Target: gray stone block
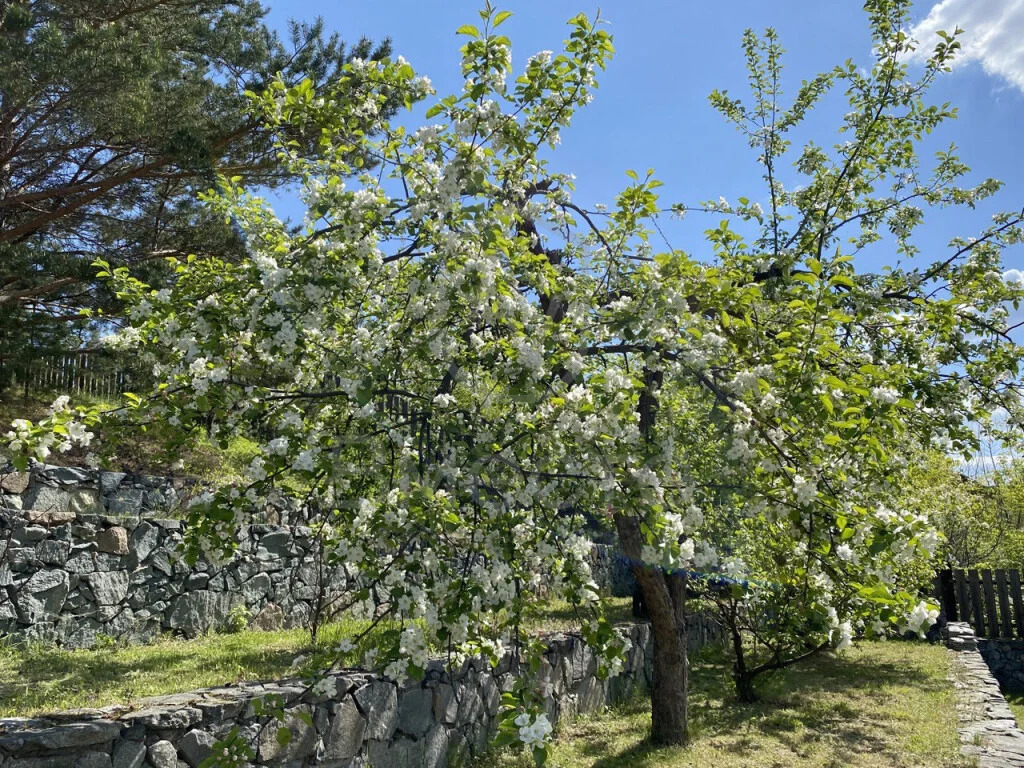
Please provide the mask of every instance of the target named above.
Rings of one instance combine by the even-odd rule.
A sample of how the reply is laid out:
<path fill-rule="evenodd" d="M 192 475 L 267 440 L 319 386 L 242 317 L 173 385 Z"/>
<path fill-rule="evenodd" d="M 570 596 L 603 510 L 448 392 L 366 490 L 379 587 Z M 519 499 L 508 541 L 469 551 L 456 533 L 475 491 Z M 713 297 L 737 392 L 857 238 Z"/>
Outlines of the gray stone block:
<path fill-rule="evenodd" d="M 58 755 L 14 758 L 2 764 L 4 768 L 77 768 L 76 763 L 69 762 L 75 758 L 66 754 Z"/>
<path fill-rule="evenodd" d="M 291 535 L 288 531 L 276 531 L 274 532 L 265 534 L 259 541 L 259 546 L 272 556 L 281 557 L 289 553 L 293 548 L 294 544 Z"/>
<path fill-rule="evenodd" d="M 286 763 L 290 761 L 299 761 L 314 754 L 317 746 L 317 734 L 315 729 L 305 718 L 312 719 L 313 711 L 311 705 L 298 705 L 286 711 L 283 724 L 273 720 L 270 726 L 264 729 L 259 738 L 258 753 L 260 761 L 267 763 Z M 286 728 L 292 733 L 286 744 L 282 744 L 278 739 L 279 728 Z"/>
<path fill-rule="evenodd" d="M 78 574 L 85 574 L 90 573 L 96 570 L 96 566 L 91 552 L 87 551 L 82 551 L 71 556 L 67 561 L 64 566 L 67 571 Z"/>
<path fill-rule="evenodd" d="M 70 553 L 70 543 L 63 541 L 59 541 L 51 539 L 46 539 L 39 542 L 35 548 L 35 557 L 41 562 L 47 565 L 63 566 L 66 562 Z"/>
<path fill-rule="evenodd" d="M 110 495 L 116 492 L 121 482 L 126 477 L 126 473 L 114 472 L 108 472 L 104 471 L 99 473 L 99 482 L 101 493 L 105 496 Z"/>
<path fill-rule="evenodd" d="M 396 686 L 391 683 L 378 680 L 356 690 L 354 696 L 361 712 L 366 716 L 368 724 L 368 738 L 378 740 L 385 741 L 391 738 L 397 726 L 398 712 L 398 699 Z"/>
<path fill-rule="evenodd" d="M 46 485 L 34 485 L 28 489 L 22 497 L 25 508 L 45 512 L 66 513 L 70 511 L 71 494 L 66 490 Z"/>
<path fill-rule="evenodd" d="M 148 751 L 148 760 L 153 768 L 176 768 L 178 761 L 177 750 L 171 742 L 166 740 L 159 740 L 149 746 Z"/>
<path fill-rule="evenodd" d="M 202 718 L 202 712 L 198 709 L 193 707 L 167 708 L 155 706 L 131 712 L 121 716 L 123 721 L 130 724 L 138 724 L 145 727 L 161 730 L 184 730 L 198 724 Z"/>
<path fill-rule="evenodd" d="M 112 614 L 107 618 L 102 618 L 105 622 L 103 628 L 104 633 L 113 637 L 120 638 L 124 638 L 132 635 L 135 628 L 135 620 L 134 613 L 128 606 L 108 606 Z"/>
<path fill-rule="evenodd" d="M 127 595 L 129 583 L 129 575 L 123 571 L 110 571 L 108 572 L 96 572 L 87 574 L 83 577 L 89 584 L 96 602 L 101 605 L 116 605 L 122 602 Z"/>
<path fill-rule="evenodd" d="M 121 725 L 116 722 L 104 720 L 92 720 L 94 721 L 77 722 L 51 727 L 18 731 L 11 735 L 0 737 L 0 748 L 15 752 L 70 749 L 82 747 L 87 747 L 112 741 L 120 735 Z"/>
<path fill-rule="evenodd" d="M 44 621 L 53 621 L 58 617 L 63 606 L 69 590 L 69 576 L 64 570 L 44 570 L 35 572 L 21 588 L 14 600 L 19 619 L 24 623 L 32 624 Z"/>
<path fill-rule="evenodd" d="M 266 597 L 270 590 L 271 584 L 269 576 L 264 573 L 259 573 L 241 586 L 241 594 L 247 605 L 251 605 L 256 603 Z"/>
<path fill-rule="evenodd" d="M 146 560 L 157 547 L 159 542 L 159 528 L 148 522 L 142 520 L 133 530 L 130 537 L 130 548 L 140 563 Z"/>
<path fill-rule="evenodd" d="M 95 647 L 102 625 L 98 622 L 91 618 L 82 618 L 77 620 L 72 620 L 67 628 L 61 630 L 61 634 L 64 639 L 64 646 L 70 649 L 87 649 Z"/>
<path fill-rule="evenodd" d="M 48 466 L 39 473 L 40 479 L 62 485 L 80 485 L 92 482 L 92 473 L 90 470 L 78 467 Z"/>
<path fill-rule="evenodd" d="M 37 525 L 26 525 L 15 529 L 12 535 L 12 541 L 22 545 L 29 546 L 34 543 L 41 542 L 49 537 L 49 530 L 45 527 Z"/>
<path fill-rule="evenodd" d="M 193 729 L 184 735 L 178 743 L 178 750 L 187 764 L 193 768 L 197 768 L 212 752 L 213 747 L 217 739 L 209 732 L 197 729 Z"/>
<path fill-rule="evenodd" d="M 369 741 L 367 752 L 369 764 L 376 768 L 409 768 L 422 765 L 426 744 L 422 741 L 415 741 L 405 738 L 399 738 L 389 742 L 377 741 Z"/>
<path fill-rule="evenodd" d="M 116 768 L 112 763 L 111 756 L 105 752 L 89 751 L 78 756 L 74 764 L 74 768 Z"/>
<path fill-rule="evenodd" d="M 31 569 L 34 559 L 34 548 L 20 547 L 15 547 L 9 546 L 4 553 L 4 559 L 12 571 L 23 571 Z"/>
<path fill-rule="evenodd" d="M 284 613 L 281 607 L 273 603 L 269 603 L 250 621 L 250 627 L 256 629 L 266 631 L 270 631 L 280 629 L 284 623 Z"/>
<path fill-rule="evenodd" d="M 398 730 L 417 738 L 423 735 L 434 725 L 433 708 L 433 691 L 421 688 L 416 688 L 403 691 L 400 701 L 398 719 Z"/>
<path fill-rule="evenodd" d="M 336 708 L 328 730 L 324 737 L 324 760 L 344 760 L 352 758 L 360 752 L 362 746 L 367 724 L 366 718 L 362 715 L 354 702 L 347 697 Z"/>
<path fill-rule="evenodd" d="M 449 725 L 454 724 L 457 720 L 459 704 L 455 689 L 451 685 L 446 683 L 436 687 L 433 692 L 434 700 L 433 699 L 434 717 L 437 722 Z"/>
<path fill-rule="evenodd" d="M 424 747 L 422 758 L 422 764 L 424 768 L 445 768 L 448 764 L 449 740 L 447 729 L 438 724 L 433 727 L 426 735 L 423 740 Z"/>
<path fill-rule="evenodd" d="M 140 489 L 122 487 L 115 492 L 106 496 L 107 509 L 110 515 L 117 517 L 138 517 L 142 511 L 144 492 Z"/>
<path fill-rule="evenodd" d="M 190 636 L 195 636 L 223 625 L 231 608 L 232 596 L 226 593 L 220 593 L 207 590 L 201 590 L 180 595 L 172 602 L 167 622 L 168 626 Z"/>
<path fill-rule="evenodd" d="M 21 496 L 3 493 L 4 494 L 0 494 L 0 508 L 12 510 L 22 510 L 24 505 Z"/>
<path fill-rule="evenodd" d="M 113 750 L 112 761 L 113 768 L 140 768 L 146 756 L 146 748 L 144 744 L 138 741 L 134 741 L 124 740 L 117 744 Z"/>
<path fill-rule="evenodd" d="M 168 576 L 172 576 L 174 572 L 174 568 L 169 553 L 161 549 L 154 552 L 150 559 L 150 563 L 153 568 L 160 571 Z"/>

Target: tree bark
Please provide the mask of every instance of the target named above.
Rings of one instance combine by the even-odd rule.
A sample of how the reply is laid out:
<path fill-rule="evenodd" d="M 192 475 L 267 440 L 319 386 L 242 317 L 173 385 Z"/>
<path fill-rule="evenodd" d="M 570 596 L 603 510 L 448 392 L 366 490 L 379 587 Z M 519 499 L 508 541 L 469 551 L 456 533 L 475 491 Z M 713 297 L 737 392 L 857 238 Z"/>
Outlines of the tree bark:
<path fill-rule="evenodd" d="M 616 513 L 615 522 L 624 554 L 630 559 L 634 574 L 641 589 L 649 615 L 653 640 L 653 670 L 651 686 L 652 716 L 651 741 L 659 744 L 686 745 L 687 737 L 688 668 L 685 616 L 685 579 L 679 575 L 667 575 L 660 570 L 643 564 L 641 557 L 642 547 L 639 525 L 635 517 Z"/>
<path fill-rule="evenodd" d="M 754 676 L 750 674 L 747 668 L 745 659 L 742 635 L 737 628 L 732 627 L 731 631 L 734 654 L 734 679 L 738 701 L 746 703 L 752 703 L 758 700 L 753 683 Z"/>

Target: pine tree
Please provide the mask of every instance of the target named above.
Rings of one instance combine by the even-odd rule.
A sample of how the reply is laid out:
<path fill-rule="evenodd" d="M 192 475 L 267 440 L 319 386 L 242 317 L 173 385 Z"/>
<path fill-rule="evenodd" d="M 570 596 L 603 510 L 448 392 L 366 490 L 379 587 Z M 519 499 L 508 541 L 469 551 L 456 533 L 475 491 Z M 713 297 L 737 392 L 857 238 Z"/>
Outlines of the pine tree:
<path fill-rule="evenodd" d="M 197 193 L 213 186 L 218 173 L 241 177 L 248 187 L 272 187 L 289 182 L 259 121 L 250 116 L 245 91 L 262 91 L 279 71 L 289 83 L 308 78 L 317 86 L 330 79 L 349 57 L 380 58 L 390 53 L 388 40 L 376 46 L 365 38 L 350 48 L 335 34 L 326 34 L 322 22 L 292 23 L 284 40 L 264 24 L 266 8 L 251 0 L 0 0 L 0 388 L 13 372 L 40 357 L 79 348 L 98 326 L 78 313 L 84 307 L 116 321 L 117 298 L 94 277 L 96 258 L 128 267 L 158 284 L 166 255 L 237 253 L 242 244 L 226 223 L 210 216 L 195 202 Z"/>

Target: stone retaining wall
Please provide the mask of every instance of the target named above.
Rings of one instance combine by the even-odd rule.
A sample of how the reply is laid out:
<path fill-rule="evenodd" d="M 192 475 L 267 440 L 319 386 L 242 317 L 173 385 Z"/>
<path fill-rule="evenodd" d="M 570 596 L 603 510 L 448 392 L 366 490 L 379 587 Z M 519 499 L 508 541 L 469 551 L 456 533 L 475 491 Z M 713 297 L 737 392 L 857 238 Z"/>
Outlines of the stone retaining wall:
<path fill-rule="evenodd" d="M 978 638 L 977 642 L 979 651 L 1001 687 L 1005 691 L 1024 692 L 1024 640 L 989 638 Z"/>
<path fill-rule="evenodd" d="M 603 590 L 616 597 L 631 597 L 638 587 L 629 562 L 625 557 L 616 547 L 605 544 L 595 544 L 592 549 L 591 562 L 592 573 L 595 581 Z"/>
<path fill-rule="evenodd" d="M 33 462 L 27 472 L 18 472 L 10 465 L 0 465 L 0 508 L 58 515 L 73 512 L 107 515 L 111 517 L 140 519 L 153 517 L 168 518 L 179 517 L 188 500 L 206 489 L 202 483 L 188 478 L 155 476 L 73 467 L 54 466 Z M 286 497 L 275 504 L 252 512 L 252 521 L 278 525 L 299 524 L 309 521 L 302 511 Z"/>
<path fill-rule="evenodd" d="M 153 518 L 151 514 L 173 512 L 185 494 L 173 481 L 72 468 L 36 466 L 31 473 L 0 473 L 4 504 L 0 508 L 0 635 L 49 642 L 75 648 L 93 647 L 103 635 L 129 642 L 144 641 L 165 632 L 188 636 L 222 628 L 230 619 L 265 629 L 301 625 L 324 599 L 322 584 L 329 584 L 333 573 L 318 567 L 317 540 L 310 527 L 255 524 L 241 530 L 239 554 L 227 565 L 218 568 L 200 560 L 192 569 L 177 556 L 184 530 L 181 520 Z"/>
<path fill-rule="evenodd" d="M 1024 734 L 1019 727 L 992 673 L 979 650 L 979 643 L 970 625 L 962 622 L 950 622 L 944 630 L 947 645 L 954 653 L 952 675 L 957 697 L 957 712 L 961 727 L 959 731 L 964 755 L 975 757 L 977 768 L 1018 768 L 1024 765 Z"/>
<path fill-rule="evenodd" d="M 255 524 L 242 528 L 238 556 L 221 568 L 202 561 L 190 569 L 177 555 L 184 531 L 181 519 L 165 519 L 181 508 L 194 489 L 180 480 L 37 464 L 27 474 L 0 468 L 0 635 L 53 643 L 73 648 L 91 648 L 104 636 L 130 642 L 145 641 L 165 632 L 188 636 L 222 628 L 232 619 L 266 629 L 302 625 L 326 596 L 320 586 L 330 584 L 335 573 L 318 567 L 317 540 L 310 527 Z M 631 594 L 633 582 L 629 567 L 611 547 L 596 545 L 592 556 L 596 581 L 617 596 Z M 270 510 L 280 518 L 289 516 L 287 508 Z"/>
<path fill-rule="evenodd" d="M 209 756 L 214 745 L 237 729 L 238 738 L 251 750 L 247 765 L 336 768 L 439 768 L 461 765 L 486 748 L 494 733 L 501 692 L 510 689 L 515 679 L 509 655 L 495 669 L 479 661 L 468 662 L 456 673 L 445 672 L 440 663 L 433 663 L 424 681 L 403 686 L 359 671 L 334 674 L 335 694 L 316 696 L 297 680 L 246 684 L 141 700 L 130 710 L 124 707 L 67 712 L 34 719 L 0 719 L 0 766 L 13 768 L 197 768 Z M 625 627 L 633 643 L 623 674 L 609 681 L 597 680 L 594 655 L 577 636 L 551 634 L 539 682 L 548 689 L 547 708 L 552 721 L 601 708 L 649 690 L 650 632 L 646 624 Z M 255 700 L 279 696 L 293 737 L 284 747 L 275 738 L 281 722 L 259 714 Z M 691 650 L 722 635 L 715 626 L 699 615 L 691 620 Z"/>

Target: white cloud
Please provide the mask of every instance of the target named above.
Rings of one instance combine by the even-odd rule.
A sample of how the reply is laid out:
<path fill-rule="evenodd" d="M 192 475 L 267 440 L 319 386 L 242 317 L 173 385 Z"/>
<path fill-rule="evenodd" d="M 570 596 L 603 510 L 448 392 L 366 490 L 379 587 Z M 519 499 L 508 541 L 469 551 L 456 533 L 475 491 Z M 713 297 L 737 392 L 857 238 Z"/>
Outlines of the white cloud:
<path fill-rule="evenodd" d="M 1003 280 L 1008 283 L 1024 283 L 1024 271 L 1017 269 L 1010 269 L 1002 273 Z"/>
<path fill-rule="evenodd" d="M 959 66 L 973 61 L 980 63 L 986 73 L 1004 79 L 1024 92 L 1024 4 L 1024 0 L 942 0 L 933 6 L 927 16 L 911 30 L 911 35 L 920 42 L 915 57 L 921 60 L 931 53 L 938 41 L 936 31 L 943 30 L 951 33 L 958 26 L 966 32 L 959 38 L 963 46 L 957 59 Z"/>

